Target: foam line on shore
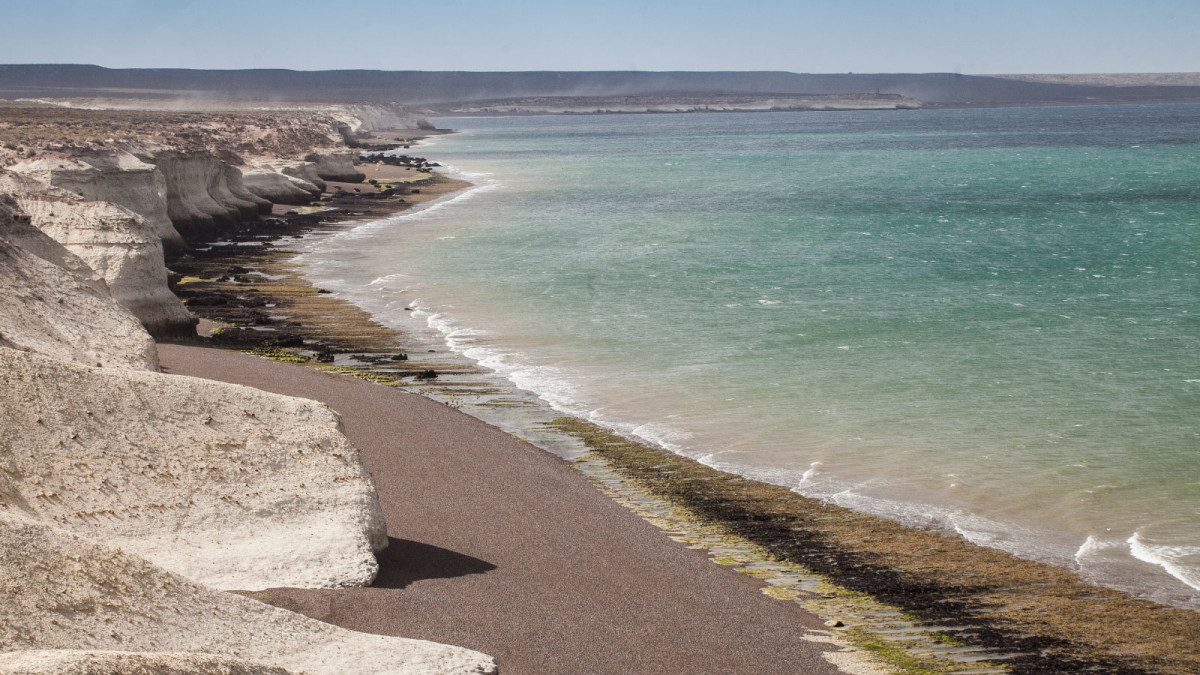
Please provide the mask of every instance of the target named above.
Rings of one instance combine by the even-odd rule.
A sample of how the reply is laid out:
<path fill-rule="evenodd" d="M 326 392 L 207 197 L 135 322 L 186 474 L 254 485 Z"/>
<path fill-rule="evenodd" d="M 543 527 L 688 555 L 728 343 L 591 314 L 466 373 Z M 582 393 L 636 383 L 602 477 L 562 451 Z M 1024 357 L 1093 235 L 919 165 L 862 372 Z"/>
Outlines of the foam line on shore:
<path fill-rule="evenodd" d="M 1200 590 L 1200 575 L 1190 573 L 1188 568 L 1176 562 L 1179 558 L 1190 557 L 1200 557 L 1200 547 L 1154 545 L 1146 540 L 1140 532 L 1136 532 L 1125 541 L 1129 546 L 1130 555 L 1144 562 L 1162 569 L 1171 576 L 1194 589 Z"/>
<path fill-rule="evenodd" d="M 881 516 L 910 527 L 960 536 L 973 544 L 1000 550 L 1027 559 L 1076 570 L 1098 583 L 1133 592 L 1144 592 L 1144 587 L 1120 581 L 1128 577 L 1129 567 L 1145 563 L 1155 569 L 1142 572 L 1150 575 L 1161 569 L 1189 587 L 1195 587 L 1178 576 L 1179 566 L 1165 567 L 1151 548 L 1143 547 L 1140 555 L 1130 553 L 1123 564 L 1124 572 L 1113 572 L 1111 560 L 1100 563 L 1086 556 L 1080 558 L 1072 542 L 1058 542 L 1049 533 L 969 512 L 920 502 L 909 502 L 869 495 L 870 485 L 840 480 L 813 465 L 799 475 L 792 471 L 756 467 L 722 460 L 724 453 L 690 446 L 688 433 L 665 424 L 650 424 L 615 418 L 577 398 L 579 390 L 568 372 L 556 367 L 532 365 L 524 354 L 486 343 L 489 332 L 459 324 L 454 317 L 416 298 L 408 303 L 392 303 L 382 308 L 367 302 L 363 307 L 382 323 L 397 327 L 396 318 L 387 314 L 401 304 L 413 309 L 405 314 L 424 324 L 448 350 L 491 372 L 502 383 L 533 395 L 554 411 L 583 419 L 615 432 L 695 460 L 707 466 L 771 484 L 789 487 L 802 496 L 819 499 L 864 513 Z M 338 287 L 331 279 L 322 278 L 319 283 L 332 286 L 349 301 L 359 303 L 364 299 L 353 288 Z"/>

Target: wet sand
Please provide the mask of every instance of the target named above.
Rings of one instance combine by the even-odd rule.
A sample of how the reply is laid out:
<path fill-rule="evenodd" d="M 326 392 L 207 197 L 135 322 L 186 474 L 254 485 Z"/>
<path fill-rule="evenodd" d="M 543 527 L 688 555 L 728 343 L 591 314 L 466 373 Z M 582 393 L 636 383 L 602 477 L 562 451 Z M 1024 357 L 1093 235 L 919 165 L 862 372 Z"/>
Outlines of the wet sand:
<path fill-rule="evenodd" d="M 338 412 L 377 484 L 392 543 L 380 557 L 382 572 L 372 588 L 329 590 L 272 589 L 254 597 L 351 629 L 454 643 L 494 655 L 504 673 L 838 673 L 820 653 L 831 647 L 804 639 L 812 631 L 825 631 L 821 620 L 795 604 L 762 595 L 763 582 L 712 563 L 704 552 L 688 549 L 609 498 L 567 462 L 465 414 L 421 396 L 352 378 L 211 348 L 168 344 L 159 346 L 165 372 L 209 378 L 322 401 Z"/>

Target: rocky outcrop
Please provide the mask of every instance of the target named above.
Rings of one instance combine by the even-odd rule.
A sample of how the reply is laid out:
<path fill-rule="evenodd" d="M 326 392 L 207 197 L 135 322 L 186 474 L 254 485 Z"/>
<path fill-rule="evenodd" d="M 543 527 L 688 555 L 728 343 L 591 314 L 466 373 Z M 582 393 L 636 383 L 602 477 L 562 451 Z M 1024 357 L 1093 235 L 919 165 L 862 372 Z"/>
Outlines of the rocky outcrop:
<path fill-rule="evenodd" d="M 21 125 L 22 145 L 2 149 L 0 163 L 22 162 L 19 175 L 0 170 L 0 595 L 0 673 L 163 673 L 494 673 L 495 663 L 479 652 L 417 640 L 358 634 L 212 588 L 254 590 L 277 586 L 331 587 L 369 584 L 379 568 L 374 554 L 388 543 L 372 482 L 332 412 L 320 404 L 228 384 L 158 373 L 156 348 L 141 322 L 163 335 L 169 326 L 195 323 L 167 289 L 162 242 L 178 249 L 219 238 L 224 231 L 271 209 L 270 202 L 246 188 L 237 166 L 329 146 L 351 128 L 324 115 L 281 124 L 279 115 L 217 116 L 127 115 L 81 116 L 70 146 L 59 142 L 63 127 L 42 128 L 39 115 L 0 123 Z M 293 163 L 298 173 L 320 182 L 320 168 L 340 180 L 361 180 L 349 154 Z M 267 183 L 283 181 L 309 196 L 321 190 L 309 180 L 274 174 Z"/>
<path fill-rule="evenodd" d="M 66 270 L 80 281 L 103 296 L 109 296 L 107 285 L 101 277 L 79 257 L 66 249 L 59 243 L 32 225 L 30 216 L 22 211 L 11 193 L 0 192 L 0 241 L 16 247 Z M 0 169 L 0 182 L 6 179 L 4 172 Z"/>
<path fill-rule="evenodd" d="M 139 557 L 32 520 L 10 509 L 0 513 L 0 622 L 0 642 L 7 651 L 53 650 L 192 653 L 229 657 L 313 675 L 407 673 L 496 673 L 494 660 L 478 652 L 425 641 L 352 632 L 234 594 L 212 590 L 164 570 Z"/>
<path fill-rule="evenodd" d="M 359 183 L 365 180 L 365 175 L 353 165 L 357 155 L 353 152 L 316 152 L 305 156 L 305 161 L 314 163 L 317 175 L 322 179 L 327 181 Z"/>
<path fill-rule="evenodd" d="M 171 223 L 167 210 L 167 184 L 164 176 L 154 165 L 140 160 L 129 152 L 115 151 L 88 151 L 69 158 L 45 158 L 17 164 L 11 169 L 34 177 L 46 184 L 73 192 L 88 201 L 105 201 L 124 207 L 140 215 L 149 229 L 157 235 L 167 256 L 172 257 L 182 253 L 185 247 L 184 241 Z"/>
<path fill-rule="evenodd" d="M 113 301 L 104 282 L 77 256 L 31 224 L 29 218 L 20 212 L 12 196 L 0 195 L 0 345 L 62 359 L 83 365 L 158 370 L 157 353 L 153 340 L 133 315 Z"/>
<path fill-rule="evenodd" d="M 218 588 L 254 590 L 275 586 L 330 587 L 370 584 L 378 569 L 374 552 L 387 546 L 385 527 L 371 480 L 332 412 L 319 403 L 207 380 L 140 371 L 88 368 L 0 347 L 0 462 L 7 470 L 0 475 L 0 504 L 143 556 L 165 568 Z"/>
<path fill-rule="evenodd" d="M 243 183 L 248 190 L 256 195 L 273 203 L 301 205 L 310 203 L 321 194 L 321 189 L 309 182 L 280 172 L 268 164 L 242 171 Z"/>
<path fill-rule="evenodd" d="M 414 112 L 397 103 L 375 103 L 373 104 L 358 104 L 345 106 L 343 111 L 331 111 L 334 117 L 347 125 L 352 132 L 357 133 L 388 129 L 418 129 L 433 128 L 424 116 Z"/>
<path fill-rule="evenodd" d="M 225 163 L 222 168 L 222 177 L 217 186 L 217 192 L 228 192 L 232 197 L 231 201 L 237 205 L 238 210 L 242 213 L 244 218 L 253 218 L 261 214 L 270 214 L 272 207 L 270 201 L 259 197 L 246 189 L 242 180 L 242 175 L 240 169 Z"/>
<path fill-rule="evenodd" d="M 151 154 L 146 159 L 156 165 L 165 178 L 167 186 L 167 212 L 171 221 L 187 243 L 193 246 L 220 238 L 221 234 L 235 228 L 241 221 L 254 218 L 261 213 L 270 213 L 271 203 L 251 193 L 243 185 L 240 171 L 207 152 L 182 152 L 168 150 Z"/>
<path fill-rule="evenodd" d="M 289 670 L 230 657 L 208 654 L 115 651 L 107 650 L 30 650 L 26 651 L 0 653 L 0 675 L 107 675 L 140 673 L 158 675 L 289 675 Z"/>
<path fill-rule="evenodd" d="M 303 161 L 282 161 L 277 164 L 280 172 L 288 176 L 296 178 L 306 182 L 315 187 L 318 191 L 318 195 L 326 189 L 327 185 L 319 174 L 315 163 Z"/>
<path fill-rule="evenodd" d="M 105 281 L 113 300 L 133 313 L 153 336 L 160 338 L 194 336 L 197 321 L 167 287 L 168 273 L 163 261 L 163 249 L 158 233 L 139 215 L 123 207 L 105 201 L 83 201 L 73 193 L 46 185 L 26 175 L 14 173 L 0 173 L 0 190 L 14 195 L 20 208 L 31 217 L 32 224 L 50 236 L 80 258 Z"/>

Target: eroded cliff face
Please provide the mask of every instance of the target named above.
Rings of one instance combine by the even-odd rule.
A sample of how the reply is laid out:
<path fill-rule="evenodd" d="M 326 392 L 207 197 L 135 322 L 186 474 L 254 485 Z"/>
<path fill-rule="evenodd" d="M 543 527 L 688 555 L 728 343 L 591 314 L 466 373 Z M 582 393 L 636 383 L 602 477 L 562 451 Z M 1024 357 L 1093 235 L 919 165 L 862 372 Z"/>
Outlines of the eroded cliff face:
<path fill-rule="evenodd" d="M 165 150 L 147 156 L 147 160 L 158 167 L 165 179 L 167 187 L 167 213 L 174 226 L 188 244 L 194 246 L 219 238 L 245 220 L 270 211 L 270 203 L 248 191 L 242 183 L 240 171 L 207 152 L 184 152 Z"/>
<path fill-rule="evenodd" d="M 375 103 L 373 104 L 353 104 L 331 109 L 330 114 L 336 119 L 346 124 L 351 132 L 357 133 L 388 129 L 420 129 L 433 128 L 425 117 L 397 103 Z"/>
<path fill-rule="evenodd" d="M 157 353 L 154 341 L 135 316 L 112 300 L 104 283 L 80 258 L 31 224 L 29 217 L 21 213 L 12 197 L 0 194 L 0 345 L 45 355 L 83 365 L 158 370 Z"/>
<path fill-rule="evenodd" d="M 62 268 L 102 296 L 109 297 L 107 285 L 101 277 L 80 258 L 66 249 L 59 243 L 32 225 L 30 216 L 22 211 L 12 194 L 0 192 L 0 235 L 6 243 Z M 0 171 L 0 182 L 5 179 L 4 171 Z"/>
<path fill-rule="evenodd" d="M 202 654 L 150 652 L 133 652 L 106 650 L 28 650 L 0 653 L 0 675 L 101 675 L 133 673 L 152 673 L 156 675 L 289 675 L 285 669 L 225 656 Z"/>
<path fill-rule="evenodd" d="M 86 672 L 237 673 L 495 673 L 494 661 L 478 652 L 434 643 L 353 633 L 198 583 L 229 589 L 259 589 L 275 586 L 327 587 L 368 584 L 378 570 L 374 553 L 386 545 L 386 532 L 371 480 L 332 413 L 320 404 L 226 384 L 158 373 L 156 347 L 141 323 L 161 331 L 195 322 L 167 288 L 162 248 L 204 242 L 270 208 L 270 203 L 246 187 L 238 167 L 336 145 L 347 124 L 319 116 L 78 115 L 79 126 L 46 124 L 44 116 L 0 110 L 0 165 L 20 164 L 21 174 L 0 170 L 0 578 L 0 673 Z M 354 181 L 351 152 L 330 159 L 285 160 L 301 177 L 263 176 L 268 185 L 288 184 L 308 195 L 321 194 L 321 173 Z"/>
<path fill-rule="evenodd" d="M 23 174 L 0 171 L 0 192 L 11 194 L 24 212 L 30 216 L 33 225 L 47 234 L 80 258 L 105 281 L 113 300 L 133 313 L 151 334 L 160 338 L 195 335 L 196 320 L 169 290 L 161 240 L 157 231 L 139 215 L 121 206 L 105 201 L 83 201 L 72 192 L 49 186 Z M 37 172 L 44 178 L 47 173 Z"/>
<path fill-rule="evenodd" d="M 161 240 L 164 251 L 170 257 L 184 251 L 185 243 L 172 224 L 167 212 L 167 184 L 164 176 L 154 165 L 140 160 L 132 154 L 117 150 L 83 151 L 71 157 L 47 158 L 23 162 L 13 166 L 12 170 L 32 176 L 48 185 L 65 189 L 78 195 L 88 201 L 105 201 L 124 207 L 140 215 L 149 229 Z"/>
<path fill-rule="evenodd" d="M 305 180 L 281 173 L 268 163 L 254 168 L 247 168 L 242 171 L 242 182 L 248 190 L 256 195 L 273 203 L 299 205 L 310 203 L 321 194 L 321 189 Z"/>
<path fill-rule="evenodd" d="M 282 160 L 275 163 L 279 171 L 287 176 L 299 179 L 315 187 L 318 195 L 328 187 L 318 172 L 315 163 L 299 160 L 286 161 Z"/>
<path fill-rule="evenodd" d="M 0 347 L 0 462 L 8 469 L 0 478 L 0 507 L 18 505 L 28 515 L 140 555 L 165 568 L 216 588 L 257 590 L 275 586 L 332 587 L 370 584 L 379 568 L 373 552 L 387 547 L 386 530 L 371 480 L 333 413 L 319 403 L 206 380 L 124 369 L 90 368 Z"/>
<path fill-rule="evenodd" d="M 314 152 L 305 156 L 305 161 L 313 163 L 316 174 L 322 179 L 328 181 L 358 183 L 365 179 L 365 175 L 356 168 L 354 164 L 357 154 L 353 152 Z"/>
<path fill-rule="evenodd" d="M 153 653 L 208 654 L 318 675 L 405 673 L 496 673 L 495 661 L 480 652 L 419 640 L 351 632 L 238 595 L 213 590 L 171 573 L 139 557 L 31 519 L 15 509 L 0 509 L 0 590 L 6 600 L 0 604 L 0 642 L 7 651 L 56 650 L 89 651 L 114 650 L 133 654 L 135 661 L 156 659 Z"/>

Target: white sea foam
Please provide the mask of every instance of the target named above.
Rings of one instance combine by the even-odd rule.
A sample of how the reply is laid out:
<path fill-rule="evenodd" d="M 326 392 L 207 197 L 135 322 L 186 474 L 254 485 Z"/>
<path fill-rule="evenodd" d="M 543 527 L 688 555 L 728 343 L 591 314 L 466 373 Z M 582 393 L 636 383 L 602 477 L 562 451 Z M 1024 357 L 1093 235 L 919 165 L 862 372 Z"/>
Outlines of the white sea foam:
<path fill-rule="evenodd" d="M 810 466 L 802 475 L 800 480 L 797 484 L 795 488 L 798 492 L 807 483 L 809 483 L 813 479 L 822 463 L 818 461 L 813 461 Z"/>
<path fill-rule="evenodd" d="M 518 388 L 532 393 L 556 410 L 585 417 L 588 411 L 579 407 L 574 397 L 576 387 L 558 368 L 528 365 L 519 353 L 503 350 L 480 343 L 479 338 L 488 336 L 488 332 L 462 326 L 448 316 L 423 305 L 420 299 L 411 302 L 413 318 L 424 320 L 428 326 L 442 336 L 449 349 L 492 371 Z"/>
<path fill-rule="evenodd" d="M 831 477 L 815 481 L 821 463 L 817 462 L 806 471 L 793 489 L 797 493 L 824 500 L 843 507 L 884 517 L 915 528 L 956 534 L 975 544 L 1005 551 L 1021 557 L 1059 564 L 1068 563 L 1070 550 L 1052 544 L 1053 538 L 1046 532 L 989 518 L 960 509 L 952 509 L 924 503 L 872 496 L 866 493 L 881 487 L 877 480 L 850 486 Z"/>
<path fill-rule="evenodd" d="M 333 233 L 313 233 L 300 238 L 304 252 L 300 257 L 303 263 L 312 265 L 311 254 L 327 251 L 343 242 L 348 242 L 370 238 L 381 230 L 393 227 L 400 222 L 428 219 L 432 215 L 449 206 L 466 202 L 480 195 L 499 189 L 503 184 L 499 181 L 491 178 L 489 174 L 464 172 L 447 167 L 446 173 L 452 177 L 471 182 L 473 186 L 461 191 L 444 195 L 428 202 L 414 205 L 410 208 L 381 219 L 362 221 L 349 228 Z"/>
<path fill-rule="evenodd" d="M 400 273 L 394 273 L 375 278 L 367 285 L 372 286 L 381 286 L 402 279 L 408 278 L 407 275 Z"/>
<path fill-rule="evenodd" d="M 1149 542 L 1140 532 L 1136 532 L 1126 540 L 1131 555 L 1139 560 L 1161 568 L 1173 577 L 1194 589 L 1200 590 L 1200 546 L 1168 545 Z"/>
<path fill-rule="evenodd" d="M 1073 557 L 1077 564 L 1081 567 L 1085 566 L 1089 560 L 1100 552 L 1106 550 L 1111 550 L 1119 546 L 1119 542 L 1105 542 L 1093 535 L 1088 535 L 1085 540 L 1076 551 Z"/>

